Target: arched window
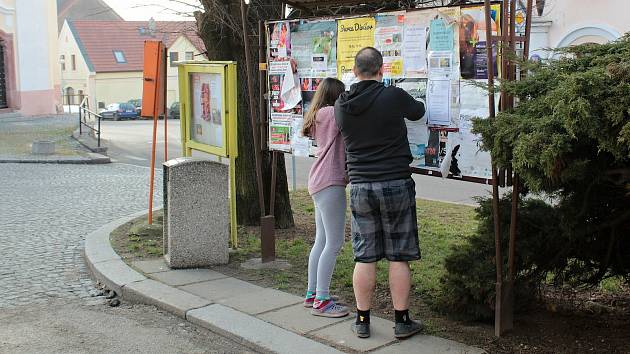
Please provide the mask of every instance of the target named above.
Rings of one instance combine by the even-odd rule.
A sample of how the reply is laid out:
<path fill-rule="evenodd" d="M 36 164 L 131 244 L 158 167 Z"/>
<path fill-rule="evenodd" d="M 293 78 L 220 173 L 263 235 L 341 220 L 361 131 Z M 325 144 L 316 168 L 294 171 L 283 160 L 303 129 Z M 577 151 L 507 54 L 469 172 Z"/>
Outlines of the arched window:
<path fill-rule="evenodd" d="M 594 43 L 603 44 L 616 39 L 620 38 L 620 33 L 608 26 L 604 25 L 589 25 L 571 29 L 559 42 L 556 47 L 563 47 L 587 43 Z"/>
<path fill-rule="evenodd" d="M 66 90 L 66 99 L 65 101 L 67 105 L 71 105 L 75 104 L 74 99 L 74 89 L 71 87 L 67 87 Z"/>

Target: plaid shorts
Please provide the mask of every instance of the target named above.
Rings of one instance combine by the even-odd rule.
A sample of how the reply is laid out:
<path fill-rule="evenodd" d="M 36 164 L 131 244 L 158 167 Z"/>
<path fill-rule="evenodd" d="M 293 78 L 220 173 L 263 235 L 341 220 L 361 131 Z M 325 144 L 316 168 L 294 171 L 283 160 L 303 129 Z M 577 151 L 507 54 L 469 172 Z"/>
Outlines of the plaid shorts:
<path fill-rule="evenodd" d="M 352 240 L 353 249 L 356 262 L 367 263 L 375 262 L 383 258 L 393 261 L 410 261 L 420 259 L 420 254 L 416 214 L 415 183 L 412 178 L 388 181 L 350 184 L 350 197 Z"/>

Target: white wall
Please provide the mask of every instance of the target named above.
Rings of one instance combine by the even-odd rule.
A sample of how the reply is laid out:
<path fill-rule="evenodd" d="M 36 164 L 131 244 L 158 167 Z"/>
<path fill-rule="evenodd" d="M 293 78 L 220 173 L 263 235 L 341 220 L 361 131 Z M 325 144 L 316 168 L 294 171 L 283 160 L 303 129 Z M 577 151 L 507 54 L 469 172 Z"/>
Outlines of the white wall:
<path fill-rule="evenodd" d="M 17 65 L 19 73 L 18 78 L 19 91 L 29 91 L 48 90 L 53 89 L 52 81 L 53 77 L 50 71 L 50 54 L 48 36 L 48 21 L 47 7 L 44 0 L 18 0 L 16 3 L 16 25 L 17 53 L 19 66 Z"/>
<path fill-rule="evenodd" d="M 94 93 L 90 91 L 89 81 L 90 71 L 75 38 L 66 20 L 58 36 L 58 53 L 57 58 L 63 55 L 65 59 L 65 70 L 61 70 L 61 84 L 62 90 L 70 86 L 74 89 L 75 95 L 80 90 L 91 99 L 94 97 Z M 76 61 L 76 68 L 72 71 L 71 58 L 74 54 Z M 95 107 L 93 99 L 89 106 Z M 56 64 L 61 68 L 61 63 Z"/>
<path fill-rule="evenodd" d="M 176 40 L 174 42 L 168 50 L 169 56 L 171 52 L 178 52 L 178 61 L 185 61 L 185 52 L 193 52 L 193 60 L 207 60 L 206 55 L 201 55 L 198 49 L 183 35 Z M 169 61 L 167 71 L 167 106 L 170 106 L 174 102 L 179 102 L 178 68 L 176 66 L 172 67 L 170 65 L 170 59 Z"/>
<path fill-rule="evenodd" d="M 534 17 L 531 38 L 531 55 L 537 54 L 544 58 L 550 53 L 544 53 L 541 49 L 547 47 L 559 47 L 580 44 L 588 42 L 601 43 L 616 39 L 630 30 L 630 22 L 627 17 L 630 12 L 630 0 L 547 0 L 543 15 Z"/>

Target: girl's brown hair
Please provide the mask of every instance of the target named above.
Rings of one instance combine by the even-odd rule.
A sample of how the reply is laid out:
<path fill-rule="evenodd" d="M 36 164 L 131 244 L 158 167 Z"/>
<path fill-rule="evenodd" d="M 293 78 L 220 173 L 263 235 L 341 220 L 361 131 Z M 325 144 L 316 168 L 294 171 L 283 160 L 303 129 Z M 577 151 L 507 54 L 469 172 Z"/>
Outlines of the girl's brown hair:
<path fill-rule="evenodd" d="M 322 108 L 328 106 L 333 106 L 338 97 L 345 91 L 345 86 L 343 82 L 334 78 L 325 78 L 319 85 L 308 110 L 305 115 L 302 131 L 302 136 L 314 137 L 314 132 L 317 112 Z"/>

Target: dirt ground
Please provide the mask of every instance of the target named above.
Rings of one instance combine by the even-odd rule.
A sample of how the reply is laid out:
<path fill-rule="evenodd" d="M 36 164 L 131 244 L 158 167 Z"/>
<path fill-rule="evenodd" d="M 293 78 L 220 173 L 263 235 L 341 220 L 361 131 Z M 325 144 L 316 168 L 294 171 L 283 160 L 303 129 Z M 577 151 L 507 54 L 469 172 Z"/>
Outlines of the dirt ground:
<path fill-rule="evenodd" d="M 430 307 L 419 297 L 412 297 L 410 309 L 414 316 L 425 321 L 429 333 L 479 347 L 491 353 L 630 353 L 630 287 L 626 285 L 613 293 L 597 290 L 582 290 L 547 288 L 542 290 L 543 297 L 529 308 L 515 315 L 514 330 L 500 338 L 495 337 L 492 323 L 464 322 L 452 319 Z M 276 288 L 302 296 L 305 288 L 305 261 L 294 262 L 290 271 L 278 272 L 247 270 L 240 267 L 240 263 L 249 258 L 259 256 L 256 242 L 244 247 L 245 251 L 233 252 L 229 264 L 215 269 L 235 277 L 264 286 Z M 304 198 L 292 199 L 296 228 L 275 231 L 278 242 L 303 240 L 306 250 L 312 245 L 314 232 L 314 220 L 308 211 L 310 201 Z M 112 241 L 118 252 L 127 259 L 156 256 L 132 245 L 138 243 L 137 232 L 133 235 L 134 243 L 126 240 L 130 228 L 145 221 L 141 219 L 125 225 L 112 234 Z M 386 283 L 380 283 L 375 294 L 373 312 L 387 318 L 394 317 L 390 308 L 391 300 Z M 331 291 L 352 307 L 353 297 L 351 286 L 332 286 Z M 240 227 L 238 236 L 245 240 L 259 232 L 257 227 Z M 149 247 L 161 248 L 161 238 L 150 236 L 150 231 L 147 235 Z"/>

